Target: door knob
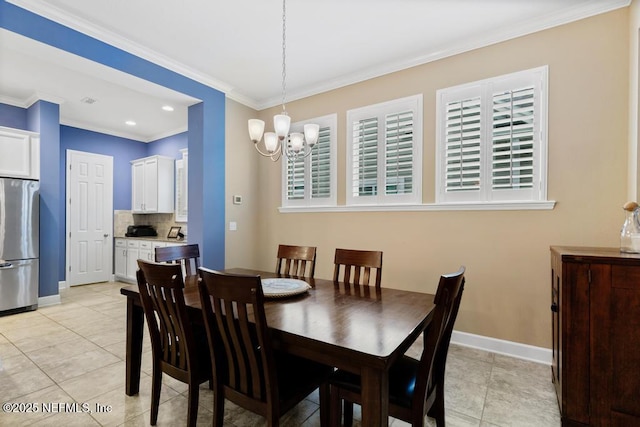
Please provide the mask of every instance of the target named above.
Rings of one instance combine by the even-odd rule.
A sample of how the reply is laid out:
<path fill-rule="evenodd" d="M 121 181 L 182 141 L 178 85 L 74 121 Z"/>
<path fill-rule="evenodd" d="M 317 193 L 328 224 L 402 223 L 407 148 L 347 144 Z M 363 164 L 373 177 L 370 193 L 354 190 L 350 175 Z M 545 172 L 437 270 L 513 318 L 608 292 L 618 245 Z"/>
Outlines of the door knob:
<path fill-rule="evenodd" d="M 110 234 L 104 234 L 104 236 L 106 239 L 109 235 Z"/>

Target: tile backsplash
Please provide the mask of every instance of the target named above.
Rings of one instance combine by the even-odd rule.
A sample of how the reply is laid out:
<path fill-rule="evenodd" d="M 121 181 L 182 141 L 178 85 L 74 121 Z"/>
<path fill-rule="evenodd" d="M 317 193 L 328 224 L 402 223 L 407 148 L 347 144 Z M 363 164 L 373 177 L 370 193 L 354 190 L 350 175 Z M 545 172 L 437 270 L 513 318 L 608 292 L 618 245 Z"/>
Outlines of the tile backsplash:
<path fill-rule="evenodd" d="M 175 222 L 174 213 L 158 214 L 134 214 L 130 211 L 126 210 L 116 210 L 114 213 L 114 237 L 124 237 L 129 225 L 150 225 L 154 227 L 159 237 L 166 237 L 171 227 L 176 226 L 181 227 L 180 232 L 186 236 L 187 236 L 187 223 L 181 222 L 179 223 Z"/>

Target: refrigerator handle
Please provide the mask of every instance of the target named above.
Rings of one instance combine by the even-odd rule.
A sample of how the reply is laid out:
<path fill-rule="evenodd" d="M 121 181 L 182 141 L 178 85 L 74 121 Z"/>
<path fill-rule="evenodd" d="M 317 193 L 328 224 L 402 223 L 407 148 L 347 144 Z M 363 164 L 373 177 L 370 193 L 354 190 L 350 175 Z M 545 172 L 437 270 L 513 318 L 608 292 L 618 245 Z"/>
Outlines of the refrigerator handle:
<path fill-rule="evenodd" d="M 4 260 L 0 260 L 0 269 L 10 269 L 14 267 L 12 263 L 3 261 Z"/>

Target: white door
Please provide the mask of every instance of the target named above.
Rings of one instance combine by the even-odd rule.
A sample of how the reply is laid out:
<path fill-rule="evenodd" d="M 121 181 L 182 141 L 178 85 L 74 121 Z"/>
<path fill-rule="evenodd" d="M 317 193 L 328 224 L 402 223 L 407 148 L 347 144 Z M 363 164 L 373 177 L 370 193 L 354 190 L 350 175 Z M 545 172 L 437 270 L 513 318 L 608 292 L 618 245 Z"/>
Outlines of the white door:
<path fill-rule="evenodd" d="M 112 272 L 113 238 L 113 158 L 110 156 L 67 150 L 67 185 L 66 236 L 67 240 L 66 273 L 66 283 L 71 286 L 110 280 Z"/>

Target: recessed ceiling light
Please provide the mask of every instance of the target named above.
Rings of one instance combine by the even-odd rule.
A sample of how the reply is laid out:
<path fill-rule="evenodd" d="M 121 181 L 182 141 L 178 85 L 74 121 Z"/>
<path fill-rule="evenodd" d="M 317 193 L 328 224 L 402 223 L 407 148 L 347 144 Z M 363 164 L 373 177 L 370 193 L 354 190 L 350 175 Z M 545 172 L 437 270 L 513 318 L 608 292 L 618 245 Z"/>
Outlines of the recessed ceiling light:
<path fill-rule="evenodd" d="M 171 112 L 175 110 L 174 109 L 172 106 L 168 105 L 165 105 L 161 108 L 165 111 Z"/>
<path fill-rule="evenodd" d="M 129 120 L 125 122 L 125 124 L 131 126 L 135 126 L 136 124 L 136 122 L 131 120 Z"/>

